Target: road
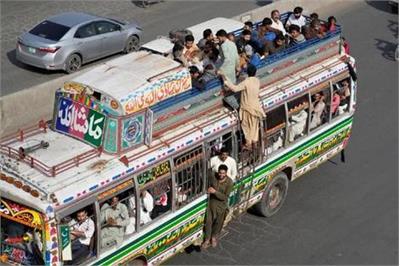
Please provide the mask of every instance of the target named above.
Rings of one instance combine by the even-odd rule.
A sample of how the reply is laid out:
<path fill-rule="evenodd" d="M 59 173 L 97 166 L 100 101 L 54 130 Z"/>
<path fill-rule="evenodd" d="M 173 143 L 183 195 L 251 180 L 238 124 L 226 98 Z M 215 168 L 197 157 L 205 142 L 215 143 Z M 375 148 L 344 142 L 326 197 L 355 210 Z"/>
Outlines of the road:
<path fill-rule="evenodd" d="M 393 52 L 398 41 L 398 16 L 389 13 L 385 2 L 366 3 L 361 1 L 353 8 L 336 15 L 338 22 L 344 26 L 345 35 L 351 46 L 351 52 L 358 61 L 358 104 L 351 141 L 346 152 L 347 163 L 341 164 L 338 157 L 332 160 L 338 164 L 327 163 L 290 184 L 286 203 L 277 215 L 269 219 L 262 218 L 248 213 L 229 224 L 227 228 L 228 234 L 223 237 L 219 247 L 202 252 L 182 253 L 167 262 L 171 265 L 258 265 L 262 264 L 277 265 L 361 265 L 365 264 L 378 265 L 389 264 L 398 266 L 398 89 L 398 63 L 392 60 Z"/>
<path fill-rule="evenodd" d="M 0 95 L 5 95 L 40 84 L 65 75 L 62 71 L 51 72 L 24 65 L 15 60 L 15 51 L 16 39 L 24 30 L 28 30 L 45 18 L 62 12 L 73 11 L 82 11 L 108 17 L 115 17 L 126 20 L 136 19 L 144 30 L 143 42 L 147 42 L 159 35 L 165 35 L 172 29 L 188 27 L 218 16 L 231 17 L 241 13 L 244 11 L 253 9 L 268 3 L 267 1 L 261 3 L 257 1 L 198 1 L 194 2 L 184 1 L 168 1 L 155 4 L 145 9 L 138 6 L 132 1 L 121 0 L 117 1 L 17 1 L 1 0 L 1 39 L 0 43 L 1 51 L 1 90 Z M 101 60 L 85 66 L 89 67 L 105 60 Z"/>

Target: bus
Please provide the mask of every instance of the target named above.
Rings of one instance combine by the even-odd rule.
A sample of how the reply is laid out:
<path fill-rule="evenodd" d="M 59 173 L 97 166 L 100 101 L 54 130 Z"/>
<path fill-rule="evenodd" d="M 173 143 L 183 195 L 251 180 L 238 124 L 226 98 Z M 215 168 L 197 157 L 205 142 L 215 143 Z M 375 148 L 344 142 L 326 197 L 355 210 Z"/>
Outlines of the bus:
<path fill-rule="evenodd" d="M 68 265 L 72 264 L 93 265 L 158 265 L 190 245 L 202 243 L 207 203 L 207 179 L 210 173 L 210 158 L 216 155 L 222 147 L 229 149 L 237 163 L 238 174 L 229 198 L 229 212 L 224 225 L 250 208 L 254 208 L 261 216 L 269 217 L 277 213 L 284 203 L 290 182 L 344 150 L 349 140 L 356 103 L 355 59 L 344 54 L 341 45 L 341 29 L 339 25 L 335 31 L 327 33 L 324 38 L 310 40 L 263 59 L 257 73 L 262 85 L 259 96 L 267 117 L 261 122 L 259 143 L 250 151 L 241 149 L 243 138 L 237 113 L 238 103 L 235 96 L 224 93 L 220 79 L 210 81 L 202 91 L 192 87 L 190 72 L 184 67 L 155 50 L 162 45 L 152 42 L 153 49 L 146 49 L 108 61 L 65 83 L 55 94 L 53 119 L 24 129 L 1 140 L 0 205 L 1 226 L 0 263 L 30 265 Z M 238 21 L 222 18 L 217 18 L 202 24 L 205 28 L 209 25 L 237 25 Z M 109 220 L 106 215 L 111 212 L 118 212 L 118 218 Z M 242 28 L 237 28 L 233 33 L 238 37 Z M 83 228 L 85 234 L 80 234 L 75 231 Z M 318 112 L 316 106 L 319 102 L 322 107 Z"/>

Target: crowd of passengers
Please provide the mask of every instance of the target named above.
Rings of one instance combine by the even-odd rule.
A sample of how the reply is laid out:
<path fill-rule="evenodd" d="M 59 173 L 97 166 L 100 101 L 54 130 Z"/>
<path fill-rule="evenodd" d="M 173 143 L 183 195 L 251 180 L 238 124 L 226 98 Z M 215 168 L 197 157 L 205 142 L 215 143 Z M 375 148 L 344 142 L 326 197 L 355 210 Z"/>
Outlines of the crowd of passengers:
<path fill-rule="evenodd" d="M 210 28 L 203 31 L 203 38 L 196 43 L 193 35 L 179 35 L 173 40 L 174 44 L 173 50 L 170 57 L 186 67 L 188 67 L 192 75 L 193 86 L 202 89 L 211 80 L 217 78 L 219 70 L 223 72 L 229 80 L 235 84 L 241 73 L 244 73 L 250 63 L 258 68 L 264 58 L 280 52 L 289 47 L 303 43 L 308 40 L 316 38 L 322 38 L 329 32 L 333 32 L 337 29 L 335 17 L 330 16 L 326 22 L 320 21 L 317 13 L 312 13 L 308 21 L 304 15 L 302 7 L 296 7 L 286 21 L 285 26 L 280 19 L 280 12 L 277 10 L 273 10 L 270 17 L 265 17 L 256 29 L 251 21 L 245 22 L 241 35 L 237 38 L 231 33 L 227 33 L 223 28 L 214 34 Z M 343 37 L 343 45 L 346 53 L 349 54 L 349 46 Z"/>
<path fill-rule="evenodd" d="M 241 92 L 239 114 L 241 125 L 245 138 L 245 144 L 243 148 L 250 150 L 258 140 L 259 120 L 266 117 L 259 101 L 260 80 L 256 76 L 256 72 L 263 59 L 282 51 L 287 48 L 301 44 L 311 39 L 322 38 L 329 32 L 334 32 L 337 27 L 335 17 L 330 16 L 326 22 L 320 21 L 317 13 L 312 13 L 309 20 L 304 16 L 302 7 L 295 7 L 284 24 L 280 19 L 280 14 L 279 10 L 273 10 L 270 17 L 264 18 L 256 30 L 251 21 L 245 22 L 241 34 L 237 39 L 233 34 L 229 34 L 223 29 L 218 30 L 214 36 L 210 28 L 203 31 L 203 37 L 196 45 L 193 35 L 178 35 L 173 39 L 174 45 L 171 57 L 190 70 L 193 88 L 203 89 L 209 81 L 219 77 L 224 81 L 224 87 L 234 92 Z M 318 109 L 323 104 L 319 104 L 314 111 L 315 115 L 311 125 L 315 127 L 322 122 L 318 117 Z M 349 46 L 342 37 L 342 43 L 345 53 L 349 55 Z M 324 101 L 322 95 L 317 101 Z M 292 135 L 296 135 L 295 131 Z"/>

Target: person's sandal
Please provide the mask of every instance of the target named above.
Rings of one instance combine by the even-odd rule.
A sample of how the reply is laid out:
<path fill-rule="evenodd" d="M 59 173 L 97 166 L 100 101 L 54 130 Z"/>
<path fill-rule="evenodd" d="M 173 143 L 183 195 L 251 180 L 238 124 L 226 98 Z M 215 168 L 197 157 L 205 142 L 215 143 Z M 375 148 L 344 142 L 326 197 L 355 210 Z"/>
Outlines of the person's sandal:
<path fill-rule="evenodd" d="M 210 240 L 206 240 L 202 243 L 201 248 L 202 250 L 206 250 L 210 245 Z"/>

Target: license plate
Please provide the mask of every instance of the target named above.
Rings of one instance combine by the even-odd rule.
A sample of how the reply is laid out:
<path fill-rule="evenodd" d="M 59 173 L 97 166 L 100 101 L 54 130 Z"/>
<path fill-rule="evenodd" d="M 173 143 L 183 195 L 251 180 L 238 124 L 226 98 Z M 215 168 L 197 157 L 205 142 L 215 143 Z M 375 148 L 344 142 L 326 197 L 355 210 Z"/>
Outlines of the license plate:
<path fill-rule="evenodd" d="M 31 53 L 36 53 L 36 49 L 31 47 L 28 47 L 28 51 Z"/>

